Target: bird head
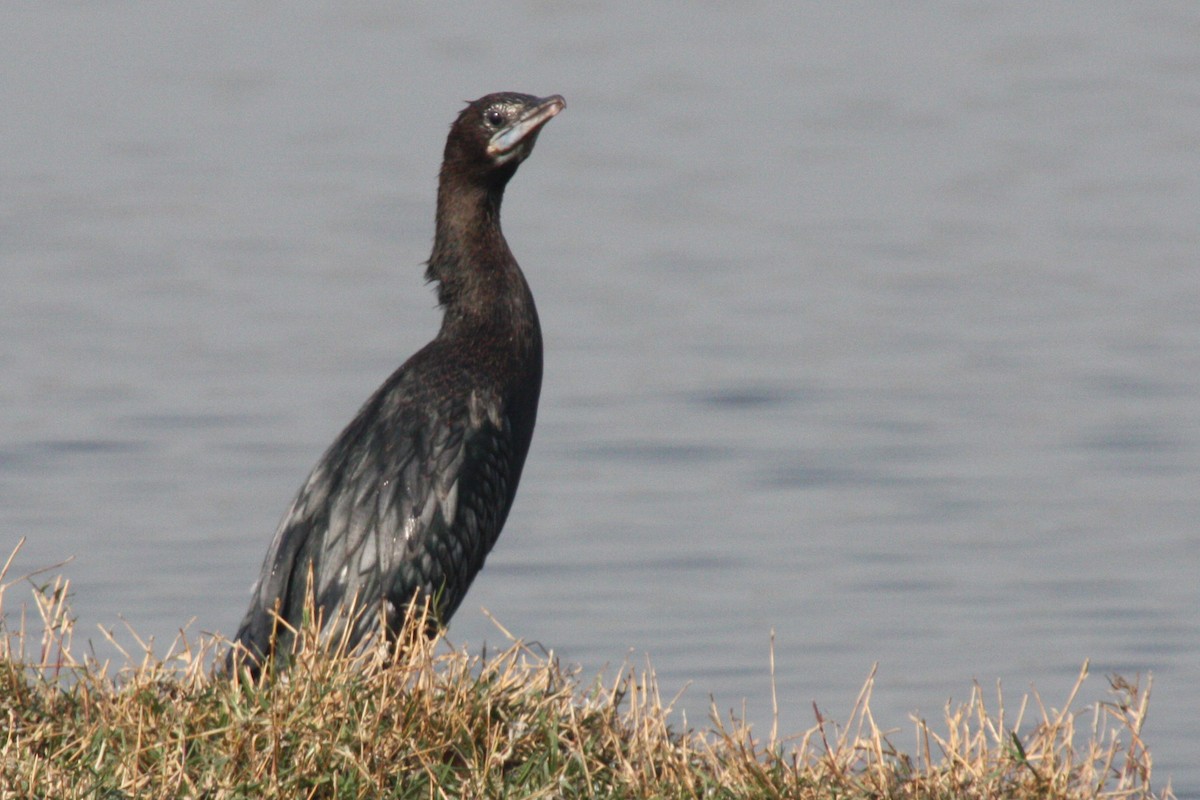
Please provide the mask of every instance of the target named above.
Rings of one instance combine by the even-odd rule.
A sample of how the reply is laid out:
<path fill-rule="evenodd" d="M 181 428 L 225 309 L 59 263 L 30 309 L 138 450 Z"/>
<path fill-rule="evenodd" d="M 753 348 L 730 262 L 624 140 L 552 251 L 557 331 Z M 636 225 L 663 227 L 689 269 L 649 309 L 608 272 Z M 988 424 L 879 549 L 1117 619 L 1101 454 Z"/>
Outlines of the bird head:
<path fill-rule="evenodd" d="M 445 152 L 444 169 L 450 169 L 462 177 L 491 184 L 507 182 L 517 167 L 531 152 L 540 130 L 547 122 L 565 108 L 565 101 L 559 94 L 541 98 L 521 93 L 504 92 L 487 95 L 468 104 L 452 125 Z"/>

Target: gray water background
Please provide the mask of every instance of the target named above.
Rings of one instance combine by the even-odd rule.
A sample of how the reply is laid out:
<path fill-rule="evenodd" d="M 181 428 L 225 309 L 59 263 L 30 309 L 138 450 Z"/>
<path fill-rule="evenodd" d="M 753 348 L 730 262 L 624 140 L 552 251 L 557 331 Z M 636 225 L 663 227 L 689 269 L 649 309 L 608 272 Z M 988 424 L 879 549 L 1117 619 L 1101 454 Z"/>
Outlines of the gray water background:
<path fill-rule="evenodd" d="M 110 653 L 95 627 L 129 625 L 165 649 L 179 627 L 232 634 L 276 522 L 313 462 L 372 390 L 435 331 L 439 318 L 421 274 L 431 239 L 435 178 L 446 130 L 462 101 L 498 89 L 565 94 L 569 109 L 552 123 L 507 193 L 504 229 L 535 290 L 548 348 L 538 431 L 510 523 L 449 632 L 458 644 L 504 643 L 481 609 L 592 675 L 650 661 L 691 725 L 704 725 L 710 698 L 770 731 L 770 633 L 783 732 L 812 725 L 811 701 L 842 720 L 873 663 L 880 664 L 872 711 L 912 752 L 911 713 L 938 720 L 944 704 L 1001 680 L 1011 706 L 1032 685 L 1059 707 L 1084 660 L 1092 660 L 1084 700 L 1106 699 L 1105 673 L 1154 676 L 1148 741 L 1161 788 L 1170 774 L 1180 796 L 1200 796 L 1200 270 L 1200 11 L 1194 3 L 902 4 L 483 3 L 460 8 L 363 2 L 279 4 L 9 3 L 0 18 L 0 550 L 28 537 L 14 571 L 67 559 L 81 635 Z"/>

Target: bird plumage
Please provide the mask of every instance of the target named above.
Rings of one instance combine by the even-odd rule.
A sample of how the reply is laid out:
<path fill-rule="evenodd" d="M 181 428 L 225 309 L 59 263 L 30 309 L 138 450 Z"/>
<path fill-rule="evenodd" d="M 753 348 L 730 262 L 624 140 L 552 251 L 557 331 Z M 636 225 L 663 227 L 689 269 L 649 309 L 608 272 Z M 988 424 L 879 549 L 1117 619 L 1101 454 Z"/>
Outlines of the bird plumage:
<path fill-rule="evenodd" d="M 436 622 L 445 623 L 458 607 L 500 533 L 512 504 L 534 428 L 542 375 L 542 340 L 533 296 L 501 232 L 498 218 L 504 186 L 531 149 L 540 127 L 564 106 L 561 99 L 506 93 L 486 96 L 468 105 L 451 128 L 440 176 L 435 241 L 426 276 L 437 284 L 444 317 L 437 337 L 411 357 L 377 390 L 319 460 L 278 527 L 226 666 L 247 665 L 256 673 L 263 660 L 290 649 L 291 634 L 279 619 L 298 626 L 310 601 L 323 624 L 322 637 L 356 646 L 380 633 L 395 634 L 413 597 L 431 599 Z"/>

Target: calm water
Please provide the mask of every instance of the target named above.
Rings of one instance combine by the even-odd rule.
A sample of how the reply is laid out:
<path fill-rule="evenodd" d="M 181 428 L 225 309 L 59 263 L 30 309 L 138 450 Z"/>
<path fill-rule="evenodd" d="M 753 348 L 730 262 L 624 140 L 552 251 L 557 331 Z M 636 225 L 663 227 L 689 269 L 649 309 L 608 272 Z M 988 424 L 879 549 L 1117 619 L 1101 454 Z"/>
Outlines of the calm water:
<path fill-rule="evenodd" d="M 807 729 L 812 701 L 842 720 L 873 663 L 880 663 L 874 714 L 909 749 L 912 712 L 936 719 L 944 703 L 1002 679 L 1011 703 L 1032 684 L 1059 706 L 1084 659 L 1093 663 L 1086 701 L 1106 698 L 1104 674 L 1154 675 L 1147 739 L 1156 756 L 1156 784 L 1199 797 L 1200 575 L 1200 11 L 1192 4 L 874 5 L 488 4 L 464 13 L 363 2 L 337 7 L 45 3 L 2 12 L 0 56 L 0 550 L 28 536 L 17 570 L 66 559 L 83 634 L 125 621 L 165 646 L 179 627 L 232 633 L 277 520 L 312 463 L 379 381 L 435 331 L 439 317 L 420 273 L 431 241 L 434 182 L 446 129 L 462 101 L 496 89 L 565 94 L 569 104 L 509 189 L 505 230 L 536 291 L 548 346 L 539 428 L 510 525 L 450 631 L 460 644 L 503 640 L 480 609 L 593 674 L 648 657 L 693 724 L 703 724 L 711 696 L 769 730 L 769 636 L 774 629 L 782 729 Z"/>

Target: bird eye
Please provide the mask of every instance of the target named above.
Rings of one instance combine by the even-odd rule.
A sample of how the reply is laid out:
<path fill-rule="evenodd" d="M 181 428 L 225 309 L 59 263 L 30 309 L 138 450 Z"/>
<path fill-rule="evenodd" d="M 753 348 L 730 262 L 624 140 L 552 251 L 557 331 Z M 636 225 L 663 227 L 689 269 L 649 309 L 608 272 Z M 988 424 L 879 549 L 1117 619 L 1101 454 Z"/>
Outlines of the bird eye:
<path fill-rule="evenodd" d="M 493 127 L 499 127 L 505 122 L 506 117 L 502 109 L 496 107 L 488 109 L 485 113 L 485 119 L 488 124 Z"/>

